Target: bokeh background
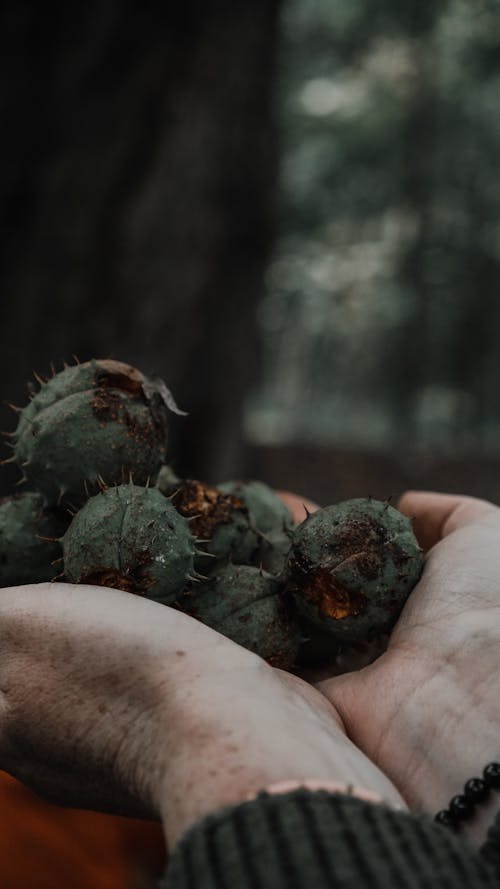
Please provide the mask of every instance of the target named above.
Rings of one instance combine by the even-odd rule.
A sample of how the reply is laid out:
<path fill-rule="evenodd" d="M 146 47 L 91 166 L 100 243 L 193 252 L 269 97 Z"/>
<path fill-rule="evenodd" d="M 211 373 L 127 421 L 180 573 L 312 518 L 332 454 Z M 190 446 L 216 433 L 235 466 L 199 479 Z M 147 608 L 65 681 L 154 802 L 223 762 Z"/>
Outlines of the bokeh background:
<path fill-rule="evenodd" d="M 33 370 L 48 375 L 51 363 L 111 356 L 163 376 L 190 417 L 172 420 L 171 458 L 180 473 L 214 482 L 235 476 L 256 477 L 325 502 L 358 495 L 395 496 L 408 485 L 500 497 L 500 2 L 494 0 L 265 0 L 152 4 L 138 0 L 51 4 L 51 14 L 34 0 L 8 0 L 0 10 L 0 180 L 1 248 L 0 399 L 24 404 Z M 9 466 L 1 473 L 2 492 L 7 493 L 17 476 Z M 2 405 L 2 428 L 11 430 L 16 418 Z"/>

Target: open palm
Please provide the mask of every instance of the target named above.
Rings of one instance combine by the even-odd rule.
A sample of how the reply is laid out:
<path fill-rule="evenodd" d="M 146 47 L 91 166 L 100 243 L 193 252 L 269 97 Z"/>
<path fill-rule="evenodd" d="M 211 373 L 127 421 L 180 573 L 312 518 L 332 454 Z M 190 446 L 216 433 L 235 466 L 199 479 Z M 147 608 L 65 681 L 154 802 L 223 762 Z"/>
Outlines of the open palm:
<path fill-rule="evenodd" d="M 400 511 L 415 518 L 415 532 L 427 554 L 423 576 L 411 594 L 390 637 L 387 652 L 363 669 L 319 681 L 317 686 L 340 713 L 350 739 L 392 780 L 409 805 L 431 811 L 442 806 L 467 778 L 476 773 L 480 765 L 498 757 L 499 717 L 497 679 L 500 669 L 500 509 L 487 502 L 471 498 L 410 491 L 400 500 Z"/>

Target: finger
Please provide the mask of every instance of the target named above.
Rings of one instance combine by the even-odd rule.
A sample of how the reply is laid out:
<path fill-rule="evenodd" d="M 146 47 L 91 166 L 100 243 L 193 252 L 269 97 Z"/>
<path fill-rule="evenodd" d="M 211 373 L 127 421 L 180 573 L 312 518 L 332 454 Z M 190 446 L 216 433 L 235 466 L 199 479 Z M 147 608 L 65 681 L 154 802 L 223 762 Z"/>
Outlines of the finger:
<path fill-rule="evenodd" d="M 459 528 L 469 524 L 488 513 L 499 509 L 487 501 L 463 495 L 452 495 L 423 491 L 407 491 L 401 498 L 398 504 L 398 509 L 406 515 L 414 519 L 414 529 L 417 539 L 424 550 L 428 550 L 443 538 Z"/>
<path fill-rule="evenodd" d="M 294 522 L 299 523 L 305 520 L 308 514 L 316 511 L 320 508 L 317 504 L 310 500 L 290 492 L 277 490 L 276 493 L 285 504 L 290 512 Z"/>

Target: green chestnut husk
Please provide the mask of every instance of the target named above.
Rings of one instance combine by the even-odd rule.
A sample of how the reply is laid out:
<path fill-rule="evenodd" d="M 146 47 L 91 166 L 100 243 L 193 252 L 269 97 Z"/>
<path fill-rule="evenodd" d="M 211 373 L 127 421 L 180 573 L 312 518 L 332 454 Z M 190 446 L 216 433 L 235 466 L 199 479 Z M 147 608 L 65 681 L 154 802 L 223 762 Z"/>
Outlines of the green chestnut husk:
<path fill-rule="evenodd" d="M 257 531 L 251 526 L 247 508 L 242 500 L 217 488 L 197 480 L 185 479 L 177 485 L 176 489 L 170 496 L 171 501 L 180 514 L 190 520 L 190 528 L 205 550 L 196 560 L 195 567 L 202 572 L 209 570 L 213 573 L 220 566 L 230 561 L 235 564 L 249 564 L 259 545 L 259 537 Z"/>
<path fill-rule="evenodd" d="M 169 392 L 161 381 L 147 379 L 139 370 L 117 361 L 93 359 L 86 363 L 67 368 L 44 383 L 20 414 L 17 428 L 13 434 L 14 458 L 21 468 L 28 483 L 43 494 L 49 506 L 58 503 L 64 498 L 70 503 L 79 505 L 96 490 L 100 477 L 109 485 L 125 482 L 131 474 L 136 484 L 146 484 L 150 478 L 154 480 L 165 459 L 167 438 L 167 409 L 176 409 Z"/>
<path fill-rule="evenodd" d="M 272 488 L 263 482 L 253 480 L 249 481 L 231 481 L 222 483 L 218 487 L 220 491 L 230 494 L 242 501 L 247 509 L 251 526 L 256 530 L 259 538 L 258 546 L 253 555 L 252 562 L 272 574 L 280 574 L 283 568 L 291 547 L 290 533 L 294 525 L 290 512 L 281 499 Z"/>
<path fill-rule="evenodd" d="M 292 533 L 292 547 L 285 569 L 287 587 L 293 596 L 299 611 L 321 629 L 329 632 L 340 642 L 369 639 L 390 631 L 397 619 L 411 591 L 420 577 L 423 565 L 422 553 L 413 532 L 410 520 L 385 502 L 359 498 L 327 507 L 311 514 Z"/>
<path fill-rule="evenodd" d="M 43 582 L 52 580 L 60 571 L 58 563 L 63 559 L 59 538 L 69 523 L 69 519 L 60 512 L 46 509 L 43 497 L 35 492 L 26 492 L 13 496 L 0 499 L 0 586 L 4 587 Z"/>
<path fill-rule="evenodd" d="M 156 481 L 156 487 L 166 496 L 173 494 L 182 482 L 169 464 L 163 464 L 158 473 Z"/>
<path fill-rule="evenodd" d="M 107 586 L 146 596 L 170 606 L 193 575 L 196 547 L 186 519 L 179 515 L 169 500 L 156 489 L 129 484 L 110 488 L 91 498 L 74 517 L 62 540 L 65 578 L 70 582 Z"/>
<path fill-rule="evenodd" d="M 301 639 L 301 632 L 293 609 L 283 593 L 282 587 L 277 579 L 254 566 L 238 565 L 227 565 L 203 584 L 196 584 L 177 601 L 176 607 L 199 620 L 241 645 L 257 654 L 274 666 L 288 670 L 295 662 Z"/>
<path fill-rule="evenodd" d="M 290 530 L 293 526 L 293 522 L 287 507 L 273 489 L 263 482 L 253 480 L 249 481 L 232 480 L 219 484 L 218 489 L 223 492 L 242 500 L 248 510 L 251 521 L 261 534 L 266 535 L 286 529 Z"/>

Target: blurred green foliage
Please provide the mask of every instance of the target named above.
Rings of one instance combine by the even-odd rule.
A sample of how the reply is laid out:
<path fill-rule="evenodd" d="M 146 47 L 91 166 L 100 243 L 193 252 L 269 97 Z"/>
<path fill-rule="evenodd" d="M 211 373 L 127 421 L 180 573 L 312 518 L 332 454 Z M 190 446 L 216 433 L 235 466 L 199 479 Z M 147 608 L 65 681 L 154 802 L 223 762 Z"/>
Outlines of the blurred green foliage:
<path fill-rule="evenodd" d="M 249 404 L 247 430 L 253 440 L 264 442 L 312 441 L 372 448 L 417 447 L 446 451 L 494 452 L 500 448 L 500 8 L 498 0 L 383 0 L 290 0 L 285 4 L 278 99 L 282 138 L 280 239 L 267 275 L 267 292 L 259 314 L 264 343 L 264 381 Z"/>

